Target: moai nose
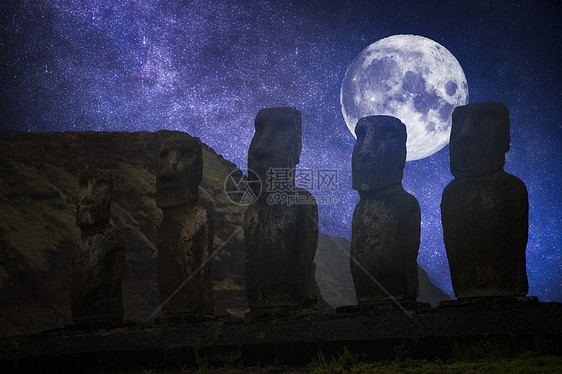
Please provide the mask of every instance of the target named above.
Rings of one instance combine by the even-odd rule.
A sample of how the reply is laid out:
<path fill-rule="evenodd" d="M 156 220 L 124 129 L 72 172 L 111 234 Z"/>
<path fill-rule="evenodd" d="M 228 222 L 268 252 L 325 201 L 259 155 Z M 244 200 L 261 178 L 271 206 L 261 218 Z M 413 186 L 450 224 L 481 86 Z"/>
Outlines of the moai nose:
<path fill-rule="evenodd" d="M 158 174 L 158 179 L 162 182 L 168 182 L 176 180 L 178 177 L 179 153 L 175 152 L 170 152 L 168 159 L 164 165 L 162 165 L 161 169 Z"/>
<path fill-rule="evenodd" d="M 179 152 L 175 151 L 173 152 L 171 152 L 169 160 L 168 166 L 172 171 L 176 171 L 178 170 L 179 158 Z"/>
<path fill-rule="evenodd" d="M 367 130 L 363 143 L 361 145 L 359 153 L 360 159 L 361 160 L 365 160 L 370 159 L 374 151 L 373 149 L 374 135 L 372 130 Z"/>
<path fill-rule="evenodd" d="M 82 197 L 81 204 L 84 205 L 91 205 L 95 202 L 93 197 L 95 184 L 90 181 L 91 182 L 88 182 L 87 186 L 84 192 L 83 199 Z"/>

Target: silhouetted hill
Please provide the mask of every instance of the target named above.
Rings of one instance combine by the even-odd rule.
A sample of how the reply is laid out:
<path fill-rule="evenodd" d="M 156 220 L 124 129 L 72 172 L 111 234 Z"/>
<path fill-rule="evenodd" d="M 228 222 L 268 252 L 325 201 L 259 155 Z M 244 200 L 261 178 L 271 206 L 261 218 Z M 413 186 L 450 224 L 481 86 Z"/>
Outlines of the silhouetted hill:
<path fill-rule="evenodd" d="M 72 245 L 80 230 L 75 224 L 75 201 L 79 175 L 85 168 L 107 168 L 113 171 L 115 182 L 113 193 L 112 218 L 126 238 L 127 261 L 123 281 L 123 292 L 125 319 L 140 321 L 145 320 L 158 306 L 155 241 L 162 214 L 155 204 L 155 175 L 161 142 L 175 134 L 170 131 L 153 132 L 80 132 L 46 133 L 0 132 L 0 276 L 0 335 L 34 332 L 61 326 L 70 323 L 70 278 Z M 242 224 L 245 207 L 232 204 L 223 191 L 225 177 L 237 167 L 204 144 L 203 149 L 204 171 L 200 191 L 200 204 L 208 209 L 214 221 L 215 234 L 214 247 L 226 244 L 215 258 L 212 269 L 216 299 L 216 313 L 221 314 L 228 312 L 240 316 L 247 309 L 243 272 L 243 230 L 238 230 Z M 321 235 L 318 259 L 317 274 L 322 294 L 326 296 L 332 306 L 355 303 L 349 272 L 349 260 L 323 244 L 329 237 Z M 321 300 L 319 306 L 325 310 L 329 307 Z M 421 282 L 422 287 L 436 288 Z M 225 244 L 232 232 L 233 237 Z"/>
<path fill-rule="evenodd" d="M 356 304 L 357 302 L 350 268 L 349 259 L 350 242 L 345 239 L 328 236 L 320 233 L 318 247 L 315 259 L 316 265 L 316 280 L 319 287 L 326 302 L 333 307 L 344 305 Z M 418 301 L 430 303 L 435 306 L 442 300 L 448 300 L 451 298 L 444 293 L 437 287 L 432 284 L 426 272 L 418 264 L 418 276 L 420 292 Z"/>

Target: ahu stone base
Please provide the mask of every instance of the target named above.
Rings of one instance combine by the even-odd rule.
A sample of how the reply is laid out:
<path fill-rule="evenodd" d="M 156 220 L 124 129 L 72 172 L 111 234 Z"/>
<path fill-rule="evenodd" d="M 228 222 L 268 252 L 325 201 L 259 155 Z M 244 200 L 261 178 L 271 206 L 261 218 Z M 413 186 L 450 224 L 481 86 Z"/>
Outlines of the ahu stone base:
<path fill-rule="evenodd" d="M 439 308 L 459 307 L 484 308 L 512 307 L 529 306 L 538 305 L 539 301 L 537 297 L 533 296 L 491 296 L 489 297 L 472 297 L 460 298 L 456 300 L 444 300 L 439 303 Z"/>
<path fill-rule="evenodd" d="M 286 318 L 299 318 L 308 316 L 312 316 L 318 314 L 318 309 L 314 306 L 309 307 L 282 307 L 260 308 L 255 308 L 245 314 L 245 320 L 249 322 L 259 319 L 275 318 L 279 317 Z"/>
<path fill-rule="evenodd" d="M 395 301 L 389 300 L 373 302 L 367 302 L 356 305 L 349 305 L 337 307 L 336 312 L 337 314 L 352 313 L 358 313 L 368 315 L 381 311 L 396 311 L 394 310 L 419 311 L 426 310 L 432 308 L 430 303 L 419 302 L 414 300 L 397 300 Z"/>
<path fill-rule="evenodd" d="M 482 308 L 445 307 L 410 310 L 406 313 L 401 309 L 389 310 L 372 310 L 369 315 L 359 313 L 311 314 L 296 318 L 277 316 L 245 320 L 228 316 L 216 316 L 212 319 L 200 322 L 151 323 L 84 331 L 59 329 L 37 334 L 0 338 L 0 373 L 52 372 L 73 372 L 90 373 L 128 371 L 184 371 L 188 368 L 202 368 L 232 366 L 244 366 L 251 373 L 251 367 L 272 365 L 305 366 L 322 356 L 329 362 L 333 358 L 337 359 L 345 350 L 360 356 L 362 361 L 381 361 L 410 358 L 414 359 L 445 360 L 455 356 L 455 347 L 475 345 L 498 344 L 513 350 L 532 350 L 547 347 L 551 355 L 562 355 L 562 304 L 530 302 L 486 309 Z"/>

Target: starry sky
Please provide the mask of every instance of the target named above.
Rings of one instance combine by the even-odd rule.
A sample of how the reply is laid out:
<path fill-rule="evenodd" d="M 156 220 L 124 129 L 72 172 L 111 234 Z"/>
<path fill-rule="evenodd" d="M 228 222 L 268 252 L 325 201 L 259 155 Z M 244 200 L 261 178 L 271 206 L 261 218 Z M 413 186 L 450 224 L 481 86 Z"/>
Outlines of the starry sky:
<path fill-rule="evenodd" d="M 260 107 L 296 106 L 303 114 L 303 146 L 300 168 L 338 170 L 337 204 L 319 205 L 319 229 L 324 233 L 350 239 L 352 214 L 359 197 L 351 187 L 351 153 L 355 140 L 344 123 L 339 100 L 340 86 L 348 66 L 363 49 L 379 39 L 396 34 L 417 34 L 434 40 L 449 50 L 463 67 L 469 86 L 469 102 L 502 101 L 510 108 L 511 150 L 507 153 L 505 170 L 525 181 L 529 192 L 530 210 L 527 261 L 529 292 L 544 301 L 562 301 L 562 173 L 561 166 L 562 120 L 562 84 L 560 64 L 562 60 L 562 8 L 556 1 L 527 2 L 507 1 L 360 1 L 134 0 L 5 1 L 0 12 L 0 130 L 43 131 L 134 131 L 181 130 L 197 137 L 240 167 L 246 167 L 248 147 L 253 135 L 253 120 Z M 427 270 L 432 281 L 449 295 L 453 295 L 441 226 L 439 206 L 443 189 L 452 179 L 449 169 L 449 155 L 447 147 L 430 157 L 406 163 L 403 186 L 418 199 L 422 212 L 422 236 L 418 263 Z"/>

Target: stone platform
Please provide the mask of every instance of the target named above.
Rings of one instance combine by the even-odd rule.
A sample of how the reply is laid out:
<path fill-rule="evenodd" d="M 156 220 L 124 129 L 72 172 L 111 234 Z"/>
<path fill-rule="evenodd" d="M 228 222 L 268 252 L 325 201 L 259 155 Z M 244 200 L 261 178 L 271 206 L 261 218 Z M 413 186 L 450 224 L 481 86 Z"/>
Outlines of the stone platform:
<path fill-rule="evenodd" d="M 502 308 L 511 307 L 516 307 L 538 305 L 539 301 L 537 297 L 529 296 L 500 296 L 496 297 L 477 297 L 463 298 L 455 300 L 444 300 L 439 303 L 439 307 L 468 307 L 476 309 Z"/>
<path fill-rule="evenodd" d="M 402 310 L 408 314 L 412 314 L 418 311 L 427 310 L 431 309 L 431 304 L 427 303 L 419 302 L 415 300 L 389 300 L 385 301 L 362 303 L 358 305 L 348 305 L 337 307 L 336 314 L 353 313 L 368 315 L 382 311 L 389 311 Z"/>
<path fill-rule="evenodd" d="M 187 320 L 161 321 L 157 324 L 137 324 L 111 328 L 95 327 L 76 329 L 61 329 L 30 335 L 0 338 L 0 373 L 42 372 L 90 372 L 157 369 L 174 370 L 200 365 L 217 366 L 242 364 L 248 366 L 275 364 L 294 365 L 308 364 L 319 357 L 320 352 L 327 358 L 341 354 L 345 348 L 365 360 L 391 360 L 396 358 L 397 352 L 410 358 L 445 359 L 452 357 L 455 345 L 494 341 L 513 346 L 526 347 L 530 350 L 539 345 L 555 350 L 554 354 L 562 354 L 562 304 L 536 302 L 477 309 L 463 305 L 411 310 L 406 313 L 402 310 L 371 310 L 368 315 L 359 313 L 282 315 L 266 318 L 241 319 L 230 316 L 215 316 L 191 322 Z"/>

